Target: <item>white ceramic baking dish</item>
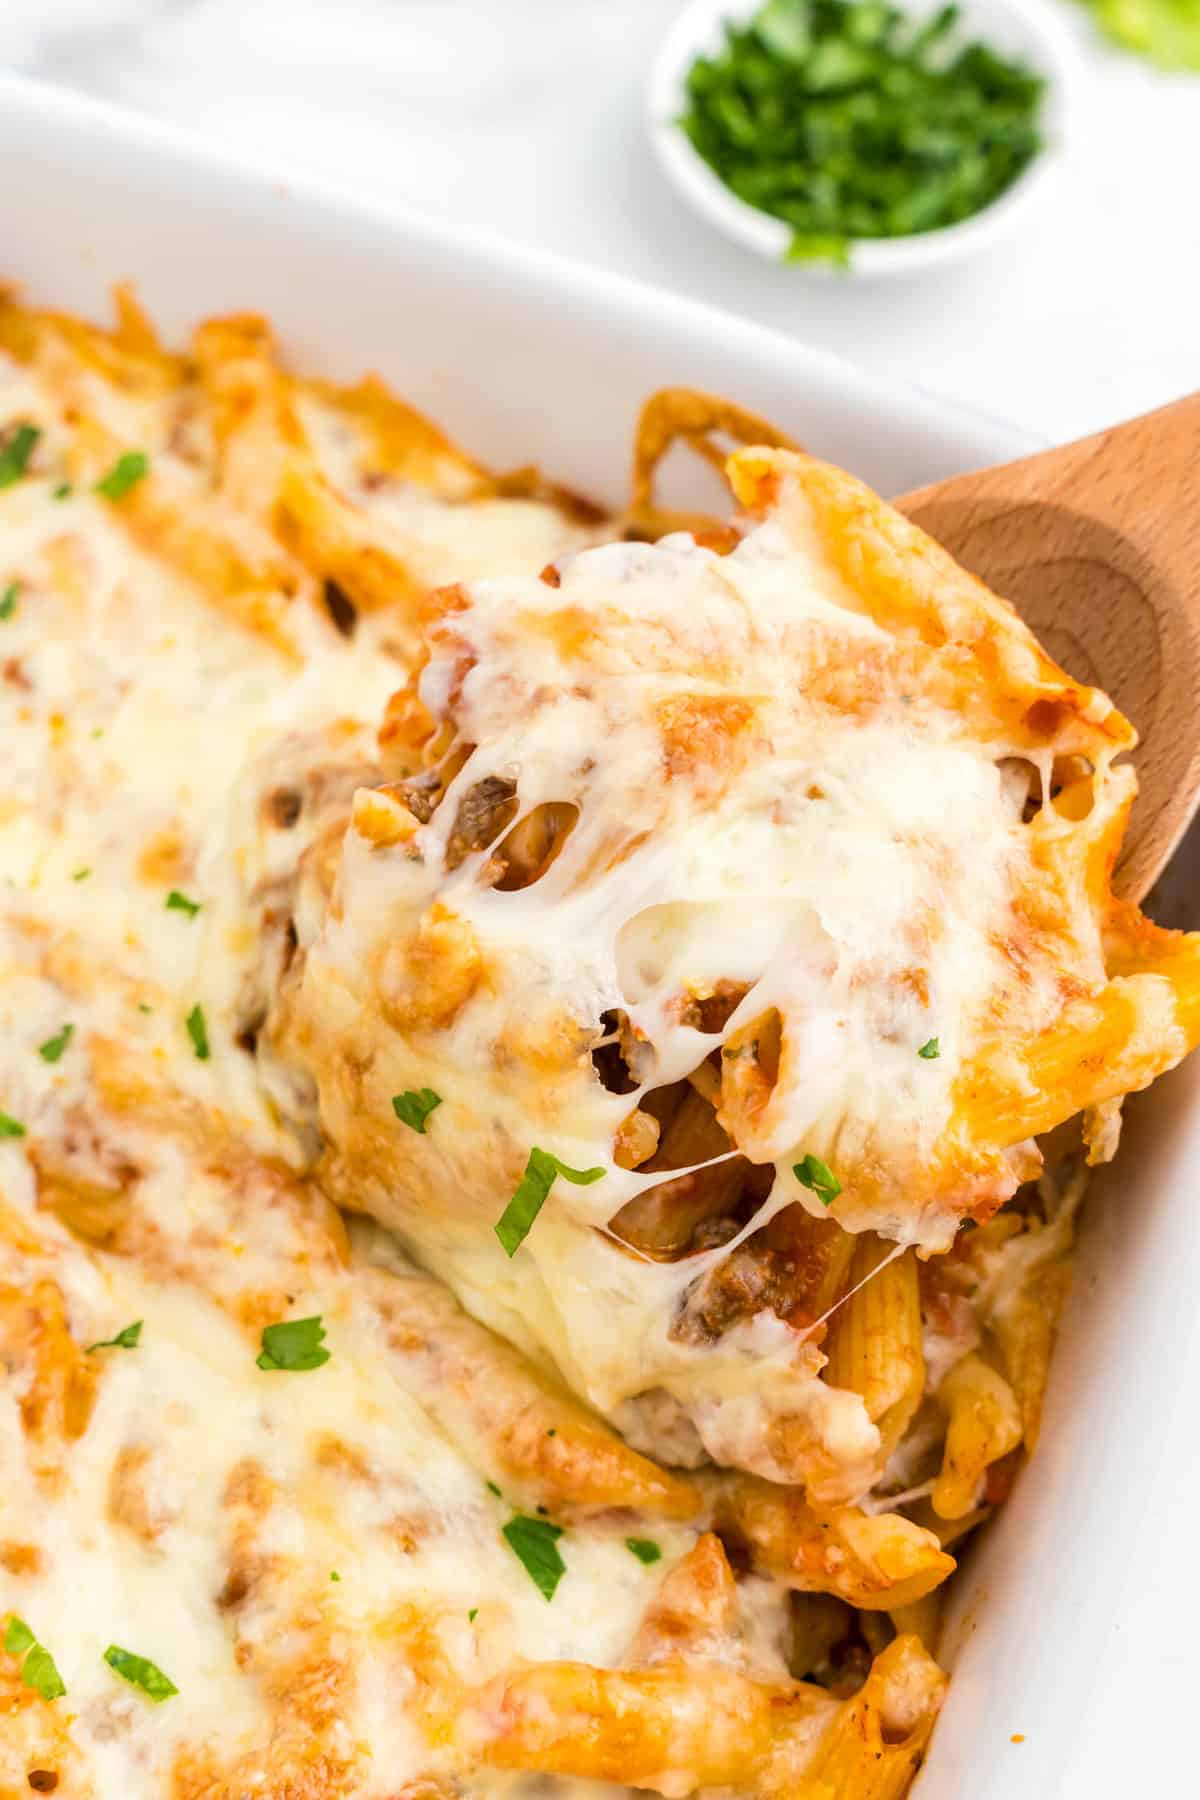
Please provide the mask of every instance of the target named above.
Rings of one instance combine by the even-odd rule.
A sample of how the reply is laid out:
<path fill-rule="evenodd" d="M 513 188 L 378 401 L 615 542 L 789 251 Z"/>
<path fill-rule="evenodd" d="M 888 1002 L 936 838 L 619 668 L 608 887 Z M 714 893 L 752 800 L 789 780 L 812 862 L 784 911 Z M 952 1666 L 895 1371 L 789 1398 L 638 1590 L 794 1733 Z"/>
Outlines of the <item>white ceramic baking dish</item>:
<path fill-rule="evenodd" d="M 614 501 L 624 492 L 631 422 L 640 399 L 666 382 L 700 385 L 770 415 L 812 447 L 892 493 L 1026 449 L 1021 433 L 873 377 L 739 320 L 583 267 L 377 212 L 279 176 L 248 172 L 152 123 L 15 79 L 0 77 L 0 262 L 39 301 L 100 314 L 112 281 L 131 276 L 156 319 L 174 332 L 214 309 L 255 306 L 272 315 L 297 363 L 344 376 L 372 365 L 482 455 L 509 466 L 534 459 L 580 489 Z M 920 1800 L 1099 1800 L 1152 1791 L 1180 1800 L 1200 1790 L 1194 1754 L 1200 1566 L 1194 1547 L 1200 1423 L 1200 1329 L 1194 1296 L 1200 1251 L 1200 1059 L 1135 1107 L 1120 1165 L 1096 1185 L 1037 1461 L 959 1581 L 948 1640 L 955 1685 L 918 1788 Z M 931 321 L 930 374 L 936 380 L 936 323 Z"/>

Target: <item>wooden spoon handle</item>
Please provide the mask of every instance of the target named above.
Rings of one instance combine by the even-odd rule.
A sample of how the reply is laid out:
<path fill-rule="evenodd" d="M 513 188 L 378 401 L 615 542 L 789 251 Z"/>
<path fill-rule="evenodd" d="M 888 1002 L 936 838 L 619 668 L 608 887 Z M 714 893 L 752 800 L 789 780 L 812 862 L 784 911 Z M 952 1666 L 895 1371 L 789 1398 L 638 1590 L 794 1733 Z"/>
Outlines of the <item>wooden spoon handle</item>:
<path fill-rule="evenodd" d="M 1011 601 L 1052 655 L 1073 675 L 1106 690 L 1137 727 L 1141 738 L 1134 755 L 1141 791 L 1115 881 L 1118 892 L 1140 899 L 1161 871 L 1200 802 L 1200 398 L 1200 393 L 1089 438 L 1007 465 L 969 474 L 905 496 L 898 505 L 994 590 Z"/>

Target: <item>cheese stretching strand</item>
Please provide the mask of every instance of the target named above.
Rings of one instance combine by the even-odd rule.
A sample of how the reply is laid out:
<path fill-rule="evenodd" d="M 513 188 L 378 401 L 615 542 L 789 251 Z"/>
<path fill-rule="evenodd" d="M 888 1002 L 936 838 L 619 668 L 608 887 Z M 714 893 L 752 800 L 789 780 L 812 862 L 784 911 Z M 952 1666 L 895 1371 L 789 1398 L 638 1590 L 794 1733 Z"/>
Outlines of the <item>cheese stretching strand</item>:
<path fill-rule="evenodd" d="M 1105 1109 L 1176 1062 L 1197 1036 L 1197 941 L 1160 932 L 1109 896 L 1108 880 L 1135 787 L 1131 768 L 1113 761 L 1134 733 L 1108 699 L 1054 666 L 1017 618 L 909 523 L 840 471 L 786 451 L 744 449 L 729 471 L 746 516 L 736 546 L 720 555 L 688 535 L 581 550 L 534 576 L 458 584 L 439 596 L 423 668 L 391 705 L 382 740 L 393 781 L 359 796 L 343 838 L 310 861 L 296 916 L 300 946 L 275 1007 L 274 1049 L 310 1075 L 327 1144 L 321 1179 L 340 1202 L 375 1214 L 492 1326 L 550 1361 L 596 1406 L 637 1433 L 674 1416 L 678 1443 L 776 1480 L 802 1480 L 825 1500 L 854 1499 L 872 1484 L 921 1399 L 920 1310 L 913 1259 L 851 1263 L 849 1233 L 941 1254 L 964 1221 L 986 1222 L 1042 1165 L 1034 1133 Z M 911 1323 L 912 1357 L 882 1372 L 887 1402 L 821 1378 L 825 1321 L 868 1276 Z M 504 1204 L 534 1151 L 560 1172 L 515 1246 Z M 393 1131 L 392 1096 L 433 1089 L 439 1106 L 422 1133 Z"/>

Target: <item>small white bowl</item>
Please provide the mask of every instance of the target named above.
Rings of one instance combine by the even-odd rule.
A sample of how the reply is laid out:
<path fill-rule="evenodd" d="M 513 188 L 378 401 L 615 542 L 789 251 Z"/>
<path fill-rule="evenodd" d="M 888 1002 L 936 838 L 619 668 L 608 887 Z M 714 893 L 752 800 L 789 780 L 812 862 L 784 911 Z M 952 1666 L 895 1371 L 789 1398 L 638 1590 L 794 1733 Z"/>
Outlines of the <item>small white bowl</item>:
<path fill-rule="evenodd" d="M 1000 53 L 1024 60 L 1047 81 L 1041 116 L 1044 147 L 1012 185 L 976 215 L 952 225 L 904 237 L 851 241 L 849 271 L 816 261 L 789 265 L 805 273 L 843 278 L 915 272 L 965 256 L 992 243 L 1036 198 L 1044 198 L 1054 184 L 1068 122 L 1076 65 L 1072 40 L 1047 0 L 960 0 L 961 16 L 957 30 L 964 39 L 980 39 Z M 727 235 L 763 257 L 782 262 L 794 235 L 787 224 L 737 198 L 699 154 L 676 121 L 685 108 L 685 78 L 696 56 L 718 54 L 723 44 L 723 22 L 744 23 L 759 10 L 763 0 L 688 0 L 667 33 L 652 65 L 648 93 L 648 120 L 653 147 L 669 179 L 693 207 Z M 928 18 L 937 8 L 937 0 L 893 0 L 916 18 Z"/>

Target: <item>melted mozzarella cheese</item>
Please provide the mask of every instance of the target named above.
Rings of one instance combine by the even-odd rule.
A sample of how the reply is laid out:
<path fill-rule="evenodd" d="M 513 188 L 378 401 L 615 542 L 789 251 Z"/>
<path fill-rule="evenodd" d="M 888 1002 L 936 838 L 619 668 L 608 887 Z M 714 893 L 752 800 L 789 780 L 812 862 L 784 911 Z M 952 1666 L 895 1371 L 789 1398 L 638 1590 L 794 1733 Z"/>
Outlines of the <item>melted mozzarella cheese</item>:
<path fill-rule="evenodd" d="M 60 1291 L 74 1345 L 89 1345 L 140 1319 L 139 1345 L 93 1352 L 95 1399 L 81 1436 L 55 1450 L 32 1440 L 26 1375 L 0 1386 L 0 1611 L 16 1610 L 54 1657 L 66 1687 L 33 1745 L 0 1743 L 0 1784 L 24 1791 L 27 1767 L 52 1766 L 83 1800 L 145 1800 L 204 1777 L 285 1782 L 289 1712 L 304 1726 L 312 1668 L 328 1665 L 339 1717 L 322 1731 L 341 1776 L 327 1790 L 383 1799 L 438 1763 L 412 1705 L 416 1685 L 402 1624 L 421 1620 L 457 1682 L 481 1682 L 525 1658 L 619 1662 L 662 1575 L 695 1539 L 686 1527 L 655 1526 L 664 1562 L 650 1571 L 625 1549 L 622 1520 L 572 1524 L 561 1544 L 567 1572 L 550 1607 L 500 1534 L 518 1500 L 496 1496 L 394 1364 L 367 1289 L 327 1251 L 293 1175 L 299 1157 L 239 1040 L 262 1000 L 262 933 L 305 845 L 361 779 L 375 779 L 375 725 L 404 673 L 385 612 L 360 619 L 349 641 L 306 601 L 293 608 L 294 658 L 241 626 L 126 533 L 112 506 L 86 491 L 54 498 L 67 430 L 37 382 L 1 358 L 3 413 L 42 424 L 37 460 L 26 479 L 0 493 L 0 574 L 17 584 L 17 601 L 0 624 L 0 708 L 9 764 L 0 827 L 0 1107 L 26 1134 L 0 1139 L 0 1295 Z M 402 514 L 424 578 L 449 581 L 486 563 L 532 568 L 579 540 L 577 528 L 539 502 L 445 505 L 391 488 L 387 505 Z M 262 1320 L 321 1314 L 332 1360 L 307 1373 L 259 1371 L 254 1360 Z M 158 1706 L 116 1676 L 102 1658 L 112 1643 L 154 1660 L 180 1691 Z M 105 400 L 104 418 L 127 441 L 161 443 L 157 413 Z M 240 1525 L 236 1489 L 253 1476 L 259 1511 Z M 471 1791 L 509 1793 L 516 1778 L 481 1775 Z M 187 1027 L 202 1011 L 208 1056 Z M 70 1026 L 57 1060 L 41 1052 Z"/>
<path fill-rule="evenodd" d="M 578 551 L 598 534 L 564 505 L 506 497 L 420 420 L 399 460 L 364 455 L 376 389 L 291 394 L 312 459 L 305 496 L 335 500 L 312 529 L 346 535 L 415 588 L 488 579 L 450 593 L 419 685 L 425 707 L 459 733 L 442 805 L 423 824 L 398 805 L 374 732 L 407 669 L 412 633 L 377 582 L 362 613 L 310 576 L 258 598 L 193 584 L 158 539 L 171 506 L 213 528 L 217 561 L 274 570 L 280 420 L 253 320 L 228 329 L 237 370 L 219 394 L 253 412 L 245 486 L 220 478 L 222 413 L 190 364 L 130 369 L 68 323 L 42 347 L 42 380 L 0 355 L 0 416 L 41 428 L 31 469 L 0 493 L 0 568 L 15 596 L 0 620 L 0 708 L 10 765 L 0 812 L 0 1413 L 2 1601 L 55 1657 L 67 1694 L 35 1704 L 13 1658 L 0 1666 L 0 1789 L 48 1769 L 79 1799 L 380 1800 L 447 1793 L 616 1800 L 612 1787 L 480 1770 L 487 1685 L 553 1662 L 639 1672 L 648 1609 L 697 1543 L 705 1490 L 637 1455 L 694 1468 L 708 1456 L 788 1482 L 805 1476 L 813 1504 L 863 1494 L 880 1473 L 883 1441 L 859 1394 L 822 1381 L 821 1325 L 772 1302 L 723 1310 L 771 1220 L 800 1206 L 838 1236 L 791 1164 L 810 1147 L 848 1175 L 838 1217 L 932 1245 L 954 1223 L 955 1192 L 914 1207 L 851 1177 L 874 1160 L 904 1181 L 936 1148 L 988 1010 L 1013 1003 L 1004 933 L 1029 861 L 1020 818 L 1027 785 L 951 706 L 899 678 L 891 640 L 817 545 L 797 494 L 724 561 L 683 540 Z M 690 1169 L 640 1170 L 612 1153 L 632 1110 L 684 1076 L 719 1088 L 730 1140 L 774 1185 L 690 1256 L 660 1259 L 614 1228 L 619 1211 Z M 737 1581 L 739 1616 L 687 1638 L 689 1654 L 772 1684 L 786 1682 L 790 1588 L 750 1574 Z M 151 451 L 159 526 L 59 478 L 88 432 Z M 555 1186 L 516 1256 L 503 1255 L 491 1227 L 535 1144 L 599 1180 Z M 575 828 L 538 880 L 505 885 L 499 831 L 542 806 L 577 808 Z M 984 1272 L 998 1329 L 1070 1229 L 1063 1221 Z M 259 1366 L 267 1325 L 320 1318 L 329 1360 L 304 1370 Z M 564 1571 L 550 1604 L 503 1528 L 547 1521 L 554 1501 Z M 738 1111 L 714 1052 L 757 1065 L 777 1014 L 782 1049 L 760 1105 Z M 157 1706 L 106 1664 L 110 1643 L 155 1662 L 179 1690 Z M 409 1129 L 392 1100 L 430 1086 L 440 1101 L 424 1134 Z M 592 1053 L 618 1039 L 631 1075 L 622 1094 L 599 1081 Z M 1017 999 L 1036 1024 L 1058 991 L 1036 962 Z M 399 1228 L 420 1269 L 376 1226 L 348 1229 L 327 1196 Z M 1071 974 L 1086 987 L 1099 952 L 1083 918 Z M 561 1388 L 560 1376 L 627 1430 L 623 1443 Z M 812 1712 L 811 1743 L 835 1702 L 774 1687 Z M 655 1629 L 682 1656 L 686 1622 L 668 1607 Z M 629 1546 L 632 1529 L 662 1552 L 650 1567 Z M 720 1027 L 705 1029 L 701 1003 L 725 998 Z M 395 825 L 385 843 L 345 819 Z"/>
<path fill-rule="evenodd" d="M 732 1255 L 788 1206 L 826 1217 L 822 1198 L 792 1171 L 811 1152 L 841 1177 L 838 1222 L 938 1248 L 970 1204 L 1013 1191 L 1017 1167 L 938 1176 L 938 1157 L 955 1124 L 959 1080 L 1015 989 L 1009 939 L 1032 854 L 1009 744 L 977 733 L 963 707 L 950 707 L 820 550 L 795 480 L 772 518 L 722 558 L 683 538 L 586 550 L 564 562 L 557 578 L 478 581 L 435 627 L 419 699 L 467 751 L 433 817 L 389 845 L 349 830 L 333 907 L 314 897 L 302 910 L 303 972 L 282 1039 L 314 1075 L 344 1197 L 395 1227 L 481 1318 L 556 1365 L 595 1405 L 628 1423 L 637 1396 L 654 1412 L 672 1395 L 712 1455 L 782 1479 L 798 1470 L 773 1444 L 781 1420 L 808 1445 L 805 1476 L 832 1463 L 845 1493 L 869 1486 L 880 1439 L 857 1398 L 813 1381 L 822 1361 L 812 1341 L 767 1314 L 701 1343 L 678 1324 Z M 770 1196 L 720 1244 L 674 1261 L 651 1260 L 611 1234 L 620 1209 L 665 1180 L 613 1157 L 621 1122 L 645 1097 L 700 1068 L 721 1047 L 721 1121 L 751 1163 L 775 1165 Z M 554 862 L 524 888 L 496 881 L 497 840 L 455 848 L 476 795 L 513 794 L 509 821 L 550 803 L 579 813 Z M 581 1186 L 559 1179 L 520 1250 L 510 1260 L 491 1229 L 533 1145 L 605 1178 Z M 737 1107 L 735 1060 L 752 1056 L 771 1016 L 782 1022 L 777 1064 L 757 1105 Z M 1024 1030 L 1054 1019 L 1062 967 L 1033 957 L 1019 987 Z M 589 1057 L 613 1017 L 624 1018 L 633 1091 L 606 1092 Z M 385 1129 L 392 1094 L 430 1086 L 443 1102 L 425 1137 Z M 733 986 L 741 997 L 718 1034 L 698 1030 L 686 1003 Z M 1095 928 L 1073 952 L 1080 980 L 1104 980 Z"/>
<path fill-rule="evenodd" d="M 620 1661 L 660 1575 L 693 1539 L 678 1527 L 655 1527 L 666 1561 L 652 1575 L 625 1549 L 621 1528 L 572 1528 L 562 1541 L 567 1573 L 549 1607 L 499 1535 L 513 1507 L 491 1493 L 389 1371 L 385 1345 L 352 1279 L 328 1283 L 302 1301 L 322 1308 L 332 1354 L 329 1364 L 305 1375 L 257 1371 L 244 1335 L 209 1300 L 186 1287 L 147 1283 L 128 1267 L 110 1264 L 101 1278 L 77 1268 L 75 1309 L 83 1332 L 112 1321 L 144 1320 L 137 1350 L 107 1352 L 96 1408 L 50 1509 L 33 1485 L 8 1483 L 0 1510 L 0 1539 L 38 1544 L 46 1569 L 5 1593 L 53 1653 L 67 1689 L 73 1729 L 100 1797 L 164 1792 L 182 1749 L 211 1745 L 230 1763 L 269 1737 L 270 1708 L 239 1660 L 269 1630 L 312 1609 L 354 1649 L 344 1725 L 364 1759 L 354 1793 L 389 1794 L 404 1771 L 424 1772 L 432 1754 L 405 1712 L 403 1690 L 372 1666 L 393 1622 L 412 1607 L 428 1615 L 464 1686 L 482 1682 L 520 1659 L 576 1658 L 606 1666 Z M 254 1552 L 276 1562 L 267 1610 L 246 1622 L 227 1601 L 232 1529 L 228 1493 L 232 1473 L 249 1460 L 260 1468 L 278 1495 L 261 1521 Z M 154 1706 L 112 1677 L 102 1653 L 111 1642 L 154 1660 L 180 1690 L 168 1705 Z M 15 1395 L 0 1398 L 0 1433 L 7 1468 L 21 1469 L 24 1456 Z M 145 1494 L 136 1507 L 116 1500 L 117 1472 L 132 1449 Z M 138 1536 L 127 1521 L 146 1514 L 154 1537 Z"/>

